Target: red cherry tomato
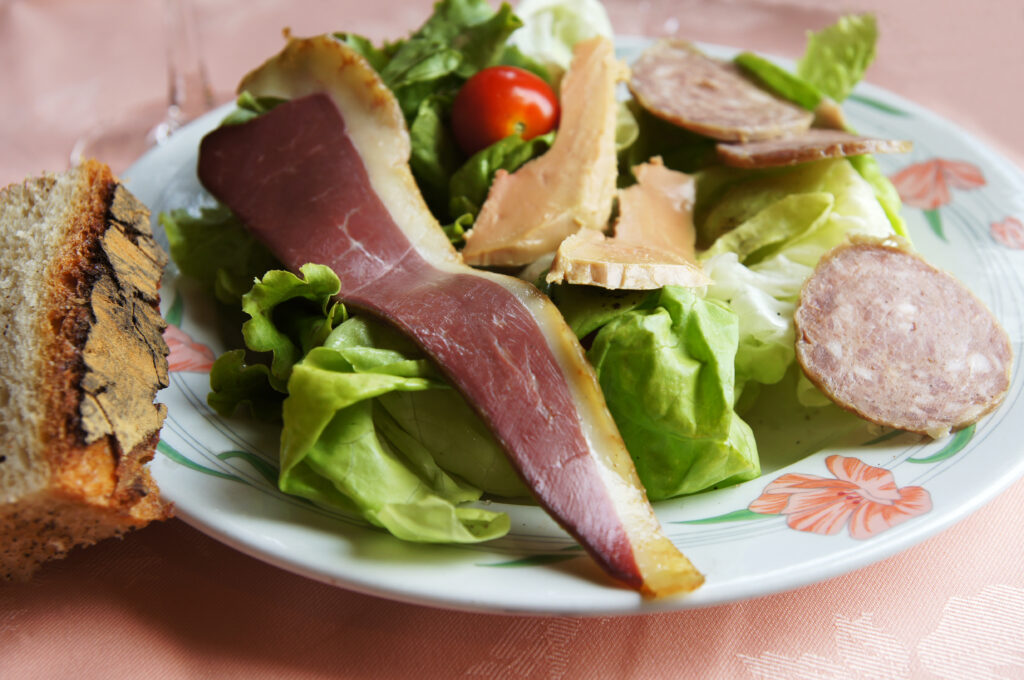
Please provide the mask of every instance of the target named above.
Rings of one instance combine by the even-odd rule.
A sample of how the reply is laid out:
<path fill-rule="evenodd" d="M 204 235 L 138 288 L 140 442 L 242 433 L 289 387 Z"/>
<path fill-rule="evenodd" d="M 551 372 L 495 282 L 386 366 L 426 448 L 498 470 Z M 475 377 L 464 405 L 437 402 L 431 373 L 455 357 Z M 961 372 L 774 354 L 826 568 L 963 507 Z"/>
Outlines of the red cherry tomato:
<path fill-rule="evenodd" d="M 452 108 L 452 128 L 460 148 L 470 155 L 518 131 L 526 140 L 546 133 L 557 127 L 559 112 L 558 100 L 552 89 L 543 79 L 524 69 L 508 66 L 495 66 L 483 69 L 468 79 L 457 95 Z"/>

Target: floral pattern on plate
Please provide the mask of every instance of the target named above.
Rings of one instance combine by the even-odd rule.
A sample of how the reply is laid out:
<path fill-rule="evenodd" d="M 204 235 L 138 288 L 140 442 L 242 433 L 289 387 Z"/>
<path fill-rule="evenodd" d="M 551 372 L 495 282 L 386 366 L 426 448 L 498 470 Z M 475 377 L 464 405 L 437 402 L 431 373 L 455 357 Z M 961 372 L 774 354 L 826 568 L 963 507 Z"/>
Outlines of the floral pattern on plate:
<path fill-rule="evenodd" d="M 951 187 L 962 190 L 976 189 L 986 185 L 985 175 L 977 165 L 964 161 L 935 158 L 929 160 L 913 164 L 899 171 L 890 178 L 905 205 L 922 209 L 933 232 L 942 240 L 946 239 L 938 209 L 942 206 L 947 205 L 952 201 Z"/>
<path fill-rule="evenodd" d="M 766 486 L 763 493 L 749 505 L 749 510 L 762 514 L 781 514 L 786 516 L 788 526 L 797 530 L 833 536 L 848 527 L 850 536 L 856 539 L 866 539 L 912 518 L 930 511 L 932 507 L 930 495 L 924 488 L 917 486 L 897 487 L 893 474 L 886 469 L 868 465 L 855 458 L 833 455 L 826 459 L 826 465 L 835 478 L 831 479 L 815 475 L 796 473 L 784 474 Z"/>

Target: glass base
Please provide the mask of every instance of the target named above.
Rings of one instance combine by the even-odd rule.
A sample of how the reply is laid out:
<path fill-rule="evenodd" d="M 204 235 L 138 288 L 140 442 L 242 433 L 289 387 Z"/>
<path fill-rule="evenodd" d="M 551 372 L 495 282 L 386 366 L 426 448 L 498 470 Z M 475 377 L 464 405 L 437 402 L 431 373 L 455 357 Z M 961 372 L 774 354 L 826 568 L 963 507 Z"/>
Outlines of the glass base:
<path fill-rule="evenodd" d="M 70 155 L 70 163 L 72 167 L 87 159 L 96 159 L 109 165 L 115 174 L 122 173 L 149 149 L 165 141 L 178 126 L 171 116 L 171 111 L 166 100 L 149 102 L 119 117 L 105 121 L 97 125 L 76 141 Z"/>

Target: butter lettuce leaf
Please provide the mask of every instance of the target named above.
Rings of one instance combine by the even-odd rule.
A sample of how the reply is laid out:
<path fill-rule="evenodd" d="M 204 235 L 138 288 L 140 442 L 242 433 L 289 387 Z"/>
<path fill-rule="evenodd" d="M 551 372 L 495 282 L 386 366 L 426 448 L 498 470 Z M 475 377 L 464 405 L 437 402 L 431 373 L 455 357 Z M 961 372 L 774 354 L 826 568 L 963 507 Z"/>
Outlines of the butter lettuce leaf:
<path fill-rule="evenodd" d="M 522 53 L 543 65 L 557 83 L 568 69 L 572 58 L 572 50 L 576 43 L 597 36 L 613 37 L 613 30 L 607 12 L 599 0 L 524 0 L 517 5 L 516 12 L 523 20 L 523 27 L 512 36 L 511 43 Z"/>
<path fill-rule="evenodd" d="M 608 404 L 651 500 L 655 500 L 692 493 L 757 477 L 760 470 L 753 433 L 734 411 L 734 362 L 738 338 L 737 316 L 725 305 L 700 298 L 693 290 L 668 286 L 651 295 L 645 303 L 614 318 L 598 330 L 588 356 L 594 366 Z"/>
<path fill-rule="evenodd" d="M 902 202 L 898 192 L 888 177 L 882 170 L 874 156 L 870 155 L 861 155 L 848 158 L 850 163 L 872 188 L 876 198 L 888 217 L 895 232 L 905 238 L 910 238 L 905 222 L 901 214 Z"/>
<path fill-rule="evenodd" d="M 242 306 L 250 318 L 241 329 L 248 350 L 234 350 L 219 357 L 211 374 L 210 405 L 226 417 L 244 410 L 256 418 L 282 421 L 280 489 L 331 509 L 353 513 L 403 539 L 424 542 L 474 542 L 498 537 L 508 531 L 509 521 L 505 514 L 465 505 L 480 498 L 484 490 L 511 498 L 529 495 L 500 448 L 478 416 L 409 339 L 387 325 L 364 317 L 348 317 L 344 307 L 334 299 L 341 285 L 335 273 L 323 265 L 306 264 L 300 270 L 301 277 L 282 270 L 268 271 L 243 297 Z"/>
<path fill-rule="evenodd" d="M 356 372 L 360 373 L 422 378 L 430 381 L 430 389 L 426 391 L 395 390 L 378 396 L 377 401 L 390 418 L 392 434 L 399 429 L 428 452 L 440 467 L 490 494 L 506 497 L 525 497 L 530 495 L 487 426 L 459 393 L 451 387 L 438 370 L 407 337 L 383 323 L 357 316 L 343 322 L 325 341 L 324 346 L 340 353 Z"/>
<path fill-rule="evenodd" d="M 803 164 L 771 173 L 729 174 L 729 179 L 715 194 L 710 205 L 703 205 L 703 219 L 697 226 L 700 239 L 709 244 L 777 202 L 795 194 L 829 193 L 835 202 L 827 220 L 815 222 L 815 230 L 797 236 L 789 243 L 790 257 L 813 266 L 824 251 L 821 246 L 831 247 L 842 242 L 847 234 L 860 234 L 883 237 L 893 234 L 892 225 L 875 196 L 873 188 L 856 171 L 847 159 L 834 159 Z M 698 177 L 698 187 L 704 178 Z"/>
<path fill-rule="evenodd" d="M 878 33 L 874 14 L 844 15 L 834 24 L 818 32 L 809 32 L 806 52 L 797 64 L 797 75 L 837 102 L 845 100 L 858 82 L 862 79 L 868 67 L 875 58 Z"/>
<path fill-rule="evenodd" d="M 736 383 L 740 390 L 750 381 L 768 384 L 781 380 L 794 358 L 794 332 L 792 318 L 802 285 L 824 253 L 855 236 L 885 238 L 894 234 L 892 224 L 874 195 L 873 189 L 845 158 L 800 165 L 789 171 L 753 176 L 745 181 L 731 174 L 732 183 L 715 193 L 715 203 L 706 210 L 705 234 L 717 236 L 710 248 L 701 253 L 703 267 L 713 283 L 707 288 L 706 298 L 724 303 L 737 313 L 739 330 L 738 349 L 736 355 Z"/>
<path fill-rule="evenodd" d="M 344 511 L 357 510 L 364 519 L 407 541 L 471 543 L 500 537 L 509 531 L 508 515 L 462 504 L 480 498 L 481 491 L 444 473 L 422 446 L 394 427 L 371 399 L 392 391 L 429 390 L 430 379 L 375 373 L 357 373 L 341 353 L 328 347 L 318 347 L 309 352 L 293 369 L 288 386 L 289 396 L 284 400 L 279 486 L 284 492 L 304 497 L 322 506 Z"/>

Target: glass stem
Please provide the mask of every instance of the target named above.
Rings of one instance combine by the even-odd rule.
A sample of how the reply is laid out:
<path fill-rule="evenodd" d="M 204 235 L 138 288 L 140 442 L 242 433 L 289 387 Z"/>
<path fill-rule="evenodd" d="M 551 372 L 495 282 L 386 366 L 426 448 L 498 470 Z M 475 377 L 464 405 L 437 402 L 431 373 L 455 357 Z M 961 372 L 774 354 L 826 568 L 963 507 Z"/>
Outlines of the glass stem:
<path fill-rule="evenodd" d="M 190 0 L 164 0 L 164 14 L 168 76 L 168 109 L 166 118 L 155 130 L 155 140 L 158 144 L 163 141 L 178 128 L 213 107 L 214 100 L 201 47 L 194 5 Z"/>

